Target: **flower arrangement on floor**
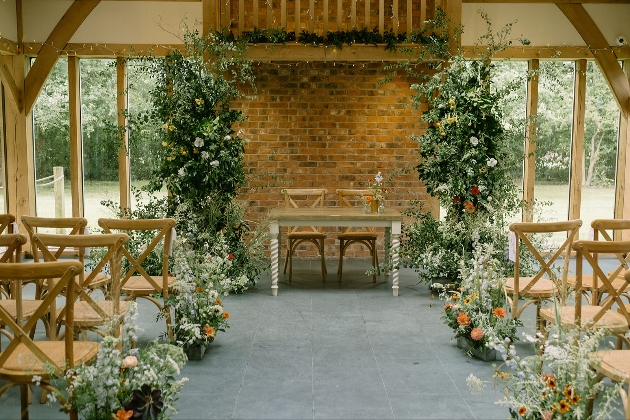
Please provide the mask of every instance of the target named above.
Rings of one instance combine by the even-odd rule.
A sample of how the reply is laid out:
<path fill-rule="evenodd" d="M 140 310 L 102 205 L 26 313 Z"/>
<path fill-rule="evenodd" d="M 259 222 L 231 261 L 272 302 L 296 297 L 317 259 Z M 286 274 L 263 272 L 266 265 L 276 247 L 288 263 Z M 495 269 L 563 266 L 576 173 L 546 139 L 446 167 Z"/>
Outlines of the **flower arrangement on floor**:
<path fill-rule="evenodd" d="M 188 360 L 180 347 L 168 344 L 160 344 L 156 341 L 152 341 L 143 349 L 132 348 L 132 342 L 137 341 L 136 332 L 137 304 L 130 302 L 128 311 L 123 318 L 123 331 L 120 339 L 108 334 L 101 342 L 96 359 L 92 364 L 77 365 L 66 373 L 65 379 L 68 384 L 65 410 L 75 409 L 81 418 L 91 420 L 102 420 L 139 418 L 144 419 L 167 419 L 178 412 L 175 407 L 176 398 L 188 378 L 174 379 Z M 108 329 L 110 333 L 114 331 L 118 323 L 112 322 Z"/>
<path fill-rule="evenodd" d="M 533 355 L 519 358 L 513 344 L 505 341 L 495 340 L 490 346 L 501 352 L 507 369 L 495 371 L 495 388 L 501 391 L 501 397 L 495 404 L 507 407 L 513 419 L 608 419 L 623 415 L 618 398 L 622 384 L 611 385 L 597 380 L 597 373 L 589 367 L 589 354 L 598 350 L 605 335 L 603 330 L 590 330 L 586 327 L 580 328 L 557 327 L 555 324 L 550 330 L 546 342 L 540 333 L 535 337 L 523 333 L 525 340 L 532 343 Z M 471 374 L 467 381 L 472 394 L 484 393 L 485 383 Z M 592 417 L 586 407 L 595 397 L 599 401 Z M 543 355 L 538 355 L 541 345 L 544 351 Z"/>
<path fill-rule="evenodd" d="M 513 342 L 517 340 L 517 327 L 523 325 L 519 319 L 508 317 L 504 308 L 506 301 L 503 289 L 504 283 L 504 278 L 498 269 L 498 262 L 492 256 L 491 245 L 483 245 L 477 244 L 474 251 L 474 257 L 471 268 L 467 268 L 462 263 L 461 272 L 462 282 L 457 290 L 444 289 L 440 296 L 445 299 L 444 314 L 442 318 L 447 325 L 453 329 L 456 338 L 462 337 L 468 340 L 471 348 L 482 349 L 489 347 L 490 343 L 506 340 Z"/>

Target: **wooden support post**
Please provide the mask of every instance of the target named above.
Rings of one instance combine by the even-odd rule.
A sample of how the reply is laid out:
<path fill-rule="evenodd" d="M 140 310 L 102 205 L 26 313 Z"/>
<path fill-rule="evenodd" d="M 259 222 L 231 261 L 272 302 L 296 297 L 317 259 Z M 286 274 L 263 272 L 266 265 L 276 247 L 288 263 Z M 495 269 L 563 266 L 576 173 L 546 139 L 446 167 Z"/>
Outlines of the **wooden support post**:
<path fill-rule="evenodd" d="M 357 22 L 356 5 L 356 0 L 351 0 L 351 18 L 352 29 L 356 28 L 358 28 Z M 393 0 L 396 1 L 398 0 Z M 347 28 L 350 29 L 351 29 L 351 28 Z"/>
<path fill-rule="evenodd" d="M 392 7 L 392 25 L 394 34 L 398 35 L 400 22 L 399 15 L 399 7 L 398 0 L 393 0 Z"/>
<path fill-rule="evenodd" d="M 586 98 L 586 78 L 587 62 L 585 59 L 576 61 L 575 66 L 574 99 L 571 150 L 570 184 L 569 199 L 569 211 L 568 218 L 571 220 L 580 218 L 581 199 L 581 195 L 583 179 L 584 157 L 585 108 Z"/>
<path fill-rule="evenodd" d="M 315 0 L 310 0 L 309 3 L 309 19 L 308 24 L 309 32 L 313 33 L 315 29 L 315 15 L 316 17 L 315 8 Z"/>
<path fill-rule="evenodd" d="M 407 0 L 407 21 L 406 30 L 407 34 L 411 34 L 413 30 L 413 0 Z"/>
<path fill-rule="evenodd" d="M 452 54 L 456 54 L 461 44 L 461 38 L 460 34 L 461 30 L 462 12 L 462 0 L 443 0 L 443 7 L 448 21 L 447 25 L 448 27 L 449 43 L 450 49 Z"/>
<path fill-rule="evenodd" d="M 259 26 L 259 13 L 258 0 L 253 0 L 253 11 L 252 9 L 253 17 L 253 26 L 256 28 L 260 27 Z M 296 2 L 296 10 L 300 11 L 299 10 L 299 2 L 300 1 Z M 296 15 L 296 22 L 299 21 L 299 12 L 297 12 Z M 298 32 L 296 27 L 296 29 L 296 35 Z"/>
<path fill-rule="evenodd" d="M 127 119 L 123 113 L 128 109 L 128 100 L 127 65 L 123 58 L 117 58 L 117 99 L 118 121 L 118 136 L 120 144 L 119 151 L 119 172 L 120 194 L 120 209 L 131 208 L 130 185 L 130 162 L 128 150 L 129 142 L 129 131 L 127 127 Z"/>
<path fill-rule="evenodd" d="M 239 13 L 238 32 L 238 36 L 242 36 L 244 31 L 245 11 L 245 4 L 244 0 L 239 0 Z M 283 12 L 282 14 L 283 22 L 282 26 L 286 28 L 286 0 L 283 0 Z"/>
<path fill-rule="evenodd" d="M 620 115 L 618 145 L 618 154 L 616 182 L 615 218 L 630 219 L 630 198 L 626 199 L 625 188 L 630 185 L 630 116 L 624 116 L 622 112 Z M 630 82 L 630 60 L 624 60 L 623 65 L 624 74 Z M 624 232 L 623 237 L 618 239 L 630 240 L 630 232 Z M 619 238 L 613 238 L 616 240 Z"/>
<path fill-rule="evenodd" d="M 273 0 L 266 0 L 266 7 L 267 17 L 266 28 L 269 29 L 273 28 L 273 21 L 274 17 L 273 10 Z"/>
<path fill-rule="evenodd" d="M 301 18 L 300 1 L 295 1 L 295 31 L 297 37 L 301 31 Z M 254 12 L 256 15 L 257 6 L 258 5 L 255 5 Z M 254 3 L 257 3 L 257 0 L 254 0 Z"/>
<path fill-rule="evenodd" d="M 384 21 L 385 11 L 384 0 L 379 0 L 379 32 L 380 34 L 384 34 L 385 29 L 384 28 Z"/>
<path fill-rule="evenodd" d="M 53 169 L 53 185 L 55 205 L 55 218 L 61 218 L 65 217 L 65 191 L 64 187 L 65 183 L 64 176 L 64 167 L 55 166 Z M 63 228 L 58 228 L 57 231 L 58 234 L 63 234 L 65 233 Z"/>
<path fill-rule="evenodd" d="M 286 29 L 287 16 L 286 7 L 286 0 L 281 0 L 281 28 L 285 28 Z M 245 1 L 243 0 L 238 0 L 241 1 Z M 238 19 L 242 20 L 241 18 Z M 239 24 L 240 26 L 240 21 Z"/>
<path fill-rule="evenodd" d="M 203 36 L 208 36 L 212 32 L 216 31 L 219 27 L 220 5 L 219 0 L 202 0 L 202 17 L 203 21 L 202 28 Z M 255 17 L 255 25 L 257 18 L 257 14 Z"/>
<path fill-rule="evenodd" d="M 72 217 L 82 217 L 84 214 L 84 191 L 82 135 L 81 116 L 80 83 L 79 59 L 75 56 L 68 56 L 68 63 L 69 103 L 69 112 L 70 152 L 70 180 L 72 200 Z"/>
<path fill-rule="evenodd" d="M 329 0 L 323 0 L 323 9 L 322 22 L 323 34 L 326 35 L 328 31 L 329 15 Z M 296 36 L 298 34 L 297 30 L 296 32 Z"/>
<path fill-rule="evenodd" d="M 363 25 L 369 29 L 367 30 L 371 30 L 370 25 L 371 19 L 370 4 L 370 0 L 365 0 L 365 6 L 364 4 L 365 10 L 365 25 Z"/>
<path fill-rule="evenodd" d="M 337 0 L 337 14 L 336 18 L 337 22 L 337 31 L 341 31 L 342 29 L 342 15 L 343 17 L 342 4 L 343 0 Z M 382 1 L 384 0 L 380 0 Z"/>
<path fill-rule="evenodd" d="M 6 160 L 5 199 L 7 204 L 6 211 L 15 215 L 21 232 L 26 231 L 21 222 L 21 215 L 36 215 L 36 209 L 35 203 L 34 162 L 31 122 L 32 114 L 24 109 L 18 112 L 12 107 L 5 107 L 5 140 Z M 23 54 L 14 56 L 5 56 L 5 61 L 20 95 L 23 95 L 24 90 L 27 59 Z M 29 249 L 26 245 L 24 249 Z"/>
<path fill-rule="evenodd" d="M 538 101 L 538 79 L 539 59 L 534 59 L 529 61 L 529 66 L 530 78 L 527 85 L 527 91 L 526 114 L 527 122 L 525 134 L 525 152 L 523 184 L 523 198 L 527 206 L 523 211 L 522 221 L 533 221 L 534 190 L 535 180 L 536 139 L 536 124 Z"/>
<path fill-rule="evenodd" d="M 221 21 L 221 28 L 229 31 L 231 28 L 232 19 L 231 18 L 231 10 L 230 6 L 231 2 L 228 0 L 223 0 L 225 1 L 220 3 Z"/>

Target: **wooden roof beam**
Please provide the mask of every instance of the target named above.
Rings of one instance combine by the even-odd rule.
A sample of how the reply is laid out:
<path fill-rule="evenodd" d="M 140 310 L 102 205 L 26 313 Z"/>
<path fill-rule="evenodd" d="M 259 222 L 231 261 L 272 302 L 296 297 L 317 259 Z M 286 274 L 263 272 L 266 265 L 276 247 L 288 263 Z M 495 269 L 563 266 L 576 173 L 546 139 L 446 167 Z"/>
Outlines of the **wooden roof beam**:
<path fill-rule="evenodd" d="M 31 112 L 38 95 L 47 79 L 59 56 L 59 52 L 64 49 L 66 45 L 77 30 L 92 11 L 100 2 L 100 0 L 75 0 L 58 23 L 51 33 L 40 51 L 34 64 L 28 73 L 25 80 L 25 110 L 27 114 Z"/>
<path fill-rule="evenodd" d="M 568 3 L 564 4 L 556 3 L 557 7 L 562 11 L 576 29 L 591 51 L 603 74 L 617 102 L 621 112 L 624 117 L 628 117 L 630 113 L 630 83 L 621 66 L 618 61 L 617 57 L 602 33 L 581 3 Z"/>
<path fill-rule="evenodd" d="M 5 87 L 9 93 L 7 96 L 11 105 L 16 113 L 20 113 L 22 110 L 22 106 L 23 106 L 18 88 L 16 83 L 2 55 L 0 53 L 0 81 Z"/>

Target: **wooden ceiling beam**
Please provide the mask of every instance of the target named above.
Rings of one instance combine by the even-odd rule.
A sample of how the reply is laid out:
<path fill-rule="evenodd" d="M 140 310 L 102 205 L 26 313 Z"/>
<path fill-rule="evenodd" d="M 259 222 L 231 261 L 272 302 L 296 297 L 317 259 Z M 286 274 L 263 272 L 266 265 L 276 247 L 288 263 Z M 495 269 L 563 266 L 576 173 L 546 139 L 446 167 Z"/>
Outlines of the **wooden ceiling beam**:
<path fill-rule="evenodd" d="M 14 41 L 4 38 L 0 37 L 0 53 L 5 53 L 10 55 L 14 55 L 19 54 L 20 51 L 18 43 Z"/>
<path fill-rule="evenodd" d="M 629 4 L 630 0 L 462 0 L 463 3 L 507 3 L 505 4 L 514 3 L 525 4 L 554 3 L 569 4 L 578 2 L 585 4 Z"/>
<path fill-rule="evenodd" d="M 9 94 L 4 96 L 9 97 L 9 101 L 14 110 L 19 114 L 22 110 L 23 105 L 17 85 L 2 55 L 0 53 L 0 81 L 5 87 Z"/>
<path fill-rule="evenodd" d="M 25 80 L 25 89 L 24 108 L 27 114 L 31 112 L 38 95 L 54 66 L 60 54 L 70 39 L 91 12 L 100 2 L 100 0 L 75 0 L 70 6 L 64 15 L 54 28 L 40 51 L 34 64 L 28 73 Z"/>
<path fill-rule="evenodd" d="M 630 83 L 621 66 L 618 61 L 618 58 L 610 47 L 606 39 L 596 24 L 585 9 L 582 4 L 575 3 L 571 4 L 562 4 L 558 3 L 557 6 L 565 15 L 575 28 L 586 43 L 591 51 L 603 74 L 617 102 L 621 112 L 624 117 L 628 116 L 630 112 Z"/>

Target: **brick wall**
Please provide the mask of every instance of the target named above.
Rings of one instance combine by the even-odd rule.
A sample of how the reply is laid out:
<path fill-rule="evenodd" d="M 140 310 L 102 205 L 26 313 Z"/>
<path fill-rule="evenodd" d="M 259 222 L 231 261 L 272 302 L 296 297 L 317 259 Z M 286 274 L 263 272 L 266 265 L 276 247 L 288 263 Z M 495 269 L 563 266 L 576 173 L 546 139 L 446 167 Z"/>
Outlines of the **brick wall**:
<path fill-rule="evenodd" d="M 412 108 L 408 102 L 412 94 L 410 78 L 400 75 L 387 84 L 377 84 L 386 74 L 385 63 L 296 63 L 260 63 L 255 66 L 257 94 L 254 98 L 237 103 L 249 120 L 239 125 L 251 142 L 246 146 L 245 169 L 255 178 L 247 192 L 241 195 L 248 208 L 248 220 L 264 220 L 269 208 L 284 205 L 281 188 L 304 188 L 323 187 L 328 189 L 325 206 L 337 206 L 337 197 L 334 191 L 338 188 L 365 188 L 368 180 L 381 170 L 385 178 L 406 168 L 412 169 L 416 162 L 417 144 L 408 137 L 412 134 L 422 134 L 426 126 L 420 119 L 421 111 Z M 397 175 L 387 187 L 388 191 L 386 205 L 399 209 L 405 207 L 410 199 L 424 199 L 426 192 L 413 170 L 408 174 Z M 337 257 L 339 244 L 335 239 L 336 228 L 330 228 L 326 246 L 326 256 Z M 317 256 L 316 247 L 304 244 L 298 252 L 298 258 L 313 258 Z M 369 253 L 361 245 L 356 245 L 346 255 L 356 257 L 368 257 Z"/>

